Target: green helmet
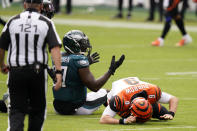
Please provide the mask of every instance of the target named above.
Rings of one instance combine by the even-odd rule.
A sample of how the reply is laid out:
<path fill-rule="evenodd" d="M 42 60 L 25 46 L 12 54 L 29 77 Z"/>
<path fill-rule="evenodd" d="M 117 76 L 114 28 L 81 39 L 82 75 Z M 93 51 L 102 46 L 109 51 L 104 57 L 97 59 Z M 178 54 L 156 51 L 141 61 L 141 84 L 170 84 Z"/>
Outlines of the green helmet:
<path fill-rule="evenodd" d="M 88 52 L 89 54 L 91 51 L 92 46 L 91 48 L 91 46 L 88 38 L 82 31 L 78 30 L 72 30 L 68 32 L 67 32 L 63 38 L 63 42 L 64 48 L 67 52 L 72 54 L 77 53 L 84 53 Z"/>

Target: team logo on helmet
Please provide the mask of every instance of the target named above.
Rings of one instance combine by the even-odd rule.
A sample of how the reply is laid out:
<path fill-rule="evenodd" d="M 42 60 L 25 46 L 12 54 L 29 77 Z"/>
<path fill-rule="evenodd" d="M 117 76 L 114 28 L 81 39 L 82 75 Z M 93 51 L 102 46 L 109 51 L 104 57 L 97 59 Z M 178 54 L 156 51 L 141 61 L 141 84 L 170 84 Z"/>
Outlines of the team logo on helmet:
<path fill-rule="evenodd" d="M 64 48 L 67 52 L 72 54 L 77 53 L 88 53 L 86 52 L 90 53 L 92 48 L 91 46 L 88 38 L 82 31 L 78 30 L 72 30 L 67 33 L 65 35 L 63 39 L 63 42 Z"/>

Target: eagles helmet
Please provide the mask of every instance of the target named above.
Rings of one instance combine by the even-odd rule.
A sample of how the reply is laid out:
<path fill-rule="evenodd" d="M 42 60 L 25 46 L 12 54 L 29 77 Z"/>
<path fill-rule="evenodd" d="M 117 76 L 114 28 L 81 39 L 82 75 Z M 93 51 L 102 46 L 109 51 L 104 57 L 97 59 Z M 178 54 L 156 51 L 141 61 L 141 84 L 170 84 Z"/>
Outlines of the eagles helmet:
<path fill-rule="evenodd" d="M 55 10 L 54 6 L 53 5 L 51 0 L 43 0 L 43 9 L 41 10 L 41 14 L 42 14 L 50 19 L 54 16 Z"/>
<path fill-rule="evenodd" d="M 78 30 L 72 30 L 68 32 L 67 32 L 63 38 L 63 42 L 64 48 L 67 52 L 72 54 L 77 53 L 85 54 L 86 53 L 90 54 L 92 47 L 90 44 L 87 34 L 86 36 L 82 31 Z"/>

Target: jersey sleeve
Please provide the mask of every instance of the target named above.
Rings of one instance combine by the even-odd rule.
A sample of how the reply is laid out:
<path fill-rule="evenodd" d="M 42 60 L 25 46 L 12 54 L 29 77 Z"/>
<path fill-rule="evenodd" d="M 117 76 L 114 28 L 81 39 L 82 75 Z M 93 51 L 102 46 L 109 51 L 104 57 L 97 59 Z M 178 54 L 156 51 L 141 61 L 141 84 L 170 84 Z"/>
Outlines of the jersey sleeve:
<path fill-rule="evenodd" d="M 112 117 L 115 117 L 116 114 L 117 113 L 112 110 L 111 109 L 109 105 L 105 108 L 105 109 L 102 115 L 103 116 L 108 115 Z"/>
<path fill-rule="evenodd" d="M 77 68 L 81 69 L 79 68 L 84 68 L 89 67 L 89 62 L 87 57 L 82 55 L 78 57 L 77 56 L 77 60 L 76 58 L 74 62 L 77 67 Z"/>
<path fill-rule="evenodd" d="M 161 97 L 158 102 L 160 103 L 164 103 L 165 104 L 169 103 L 170 100 L 173 96 L 172 95 L 165 92 L 162 92 Z"/>
<path fill-rule="evenodd" d="M 0 39 L 0 48 L 5 49 L 3 50 L 8 50 L 9 45 L 11 41 L 10 36 L 9 29 L 6 23 L 6 26 L 3 28 L 2 33 Z"/>
<path fill-rule="evenodd" d="M 56 29 L 53 22 L 51 20 L 50 23 L 47 37 L 46 38 L 46 42 L 47 42 L 49 46 L 49 50 L 50 50 L 54 47 L 56 46 L 60 46 L 61 47 L 62 46 L 61 41 L 58 34 L 57 35 Z"/>

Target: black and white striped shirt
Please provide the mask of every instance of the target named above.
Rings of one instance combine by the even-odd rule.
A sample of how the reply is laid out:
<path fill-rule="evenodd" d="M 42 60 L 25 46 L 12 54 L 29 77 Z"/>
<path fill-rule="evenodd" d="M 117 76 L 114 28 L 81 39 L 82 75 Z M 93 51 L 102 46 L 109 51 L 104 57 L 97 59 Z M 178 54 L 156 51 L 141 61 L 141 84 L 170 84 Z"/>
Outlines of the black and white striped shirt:
<path fill-rule="evenodd" d="M 46 65 L 48 62 L 47 45 L 48 43 L 49 50 L 54 47 L 57 46 L 61 46 L 61 41 L 56 31 L 54 24 L 51 20 L 37 12 L 35 9 L 29 9 L 24 12 L 23 12 L 16 16 L 10 19 L 4 28 L 0 39 L 0 48 L 5 49 L 3 50 L 8 50 L 8 54 L 7 61 L 9 66 L 12 67 L 16 67 L 27 66 L 32 64 L 35 62 L 39 62 Z"/>

